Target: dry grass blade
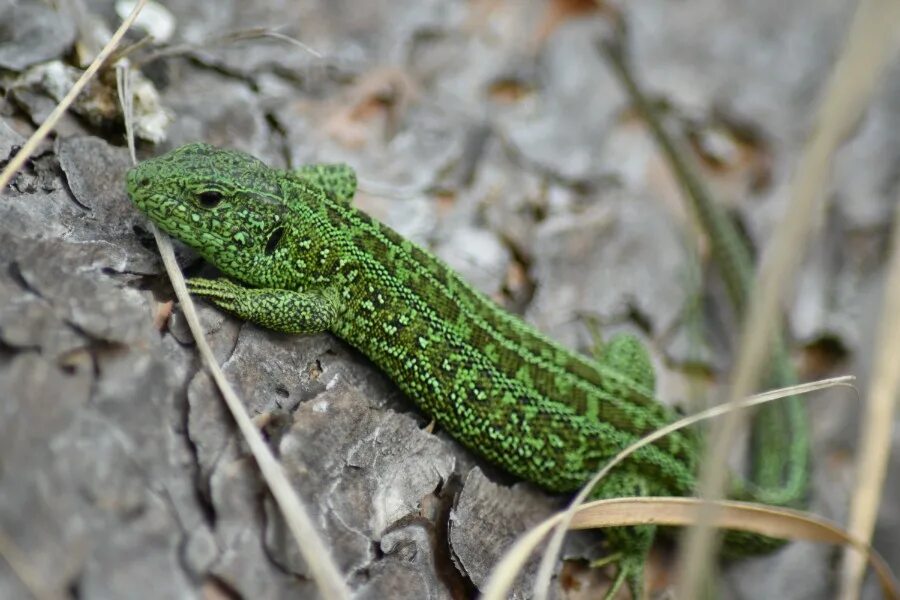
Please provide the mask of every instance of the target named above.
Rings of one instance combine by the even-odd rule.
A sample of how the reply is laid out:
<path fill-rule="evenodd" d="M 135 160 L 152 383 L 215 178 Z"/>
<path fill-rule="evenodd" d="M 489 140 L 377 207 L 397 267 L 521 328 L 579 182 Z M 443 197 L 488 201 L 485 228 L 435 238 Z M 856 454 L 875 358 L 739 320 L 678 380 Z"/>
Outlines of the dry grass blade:
<path fill-rule="evenodd" d="M 482 595 L 482 600 L 504 600 L 511 597 L 510 593 L 515 580 L 522 568 L 543 538 L 566 518 L 571 518 L 568 512 L 560 512 L 534 527 L 520 537 L 505 553 L 501 559 L 493 568 Z M 575 508 L 572 515 L 576 514 L 584 505 Z M 546 589 L 545 585 L 541 587 L 535 586 L 536 589 Z"/>
<path fill-rule="evenodd" d="M 170 241 L 153 225 L 152 230 L 160 250 L 161 255 L 188 324 L 204 362 L 221 393 L 271 492 L 279 507 L 305 561 L 324 598 L 340 600 L 350 597 L 350 593 L 324 542 L 318 534 L 310 516 L 288 480 L 283 470 L 247 413 L 246 409 L 228 382 L 206 340 L 183 277 L 177 264 Z"/>
<path fill-rule="evenodd" d="M 226 43 L 243 40 L 252 39 L 263 37 L 268 37 L 288 43 L 301 49 L 319 59 L 323 58 L 322 54 L 299 40 L 290 36 L 268 28 L 254 28 L 251 29 L 232 33 L 222 37 L 222 42 Z"/>
<path fill-rule="evenodd" d="M 834 386 L 843 385 L 850 386 L 855 378 L 850 375 L 807 383 L 758 394 L 749 398 L 716 406 L 691 416 L 680 419 L 648 435 L 622 450 L 593 477 L 572 500 L 561 523 L 556 529 L 543 555 L 534 586 L 534 595 L 537 600 L 542 600 L 547 597 L 554 566 L 562 546 L 564 536 L 578 507 L 583 504 L 596 485 L 616 466 L 637 450 L 673 432 L 700 422 L 733 412 L 795 395 L 800 395 Z"/>
<path fill-rule="evenodd" d="M 225 377 L 207 341 L 169 240 L 152 222 L 151 229 L 158 245 L 166 270 L 204 363 L 220 391 L 227 406 L 255 460 L 266 483 L 281 511 L 299 549 L 323 597 L 340 600 L 350 598 L 350 592 L 326 545 L 317 532 L 313 521 L 298 495 L 293 488 L 280 464 L 274 457 L 259 431 L 250 418 L 245 407 Z M 117 83 L 126 123 L 126 131 L 131 132 L 131 102 L 128 70 L 123 60 L 117 67 Z M 129 138 L 132 161 L 135 161 L 133 138 Z"/>
<path fill-rule="evenodd" d="M 900 590 L 896 579 L 884 559 L 865 541 L 855 537 L 835 523 L 812 514 L 791 509 L 731 501 L 718 501 L 711 524 L 715 528 L 745 531 L 768 536 L 793 540 L 845 545 L 856 550 L 862 561 L 872 567 L 878 579 L 885 597 L 892 600 L 900 599 Z M 672 497 L 668 498 L 627 498 L 594 502 L 584 505 L 573 521 L 572 528 L 577 529 L 626 525 L 649 524 L 680 526 L 695 525 L 708 510 L 710 502 L 695 498 Z"/>
<path fill-rule="evenodd" d="M 134 62 L 137 68 L 163 57 L 173 56 L 207 48 L 212 46 L 225 45 L 236 42 L 267 37 L 293 45 L 318 59 L 324 58 L 321 53 L 295 38 L 269 28 L 259 27 L 227 33 L 207 39 L 201 43 L 185 43 L 164 47 Z"/>
<path fill-rule="evenodd" d="M 117 61 L 116 66 L 116 78 L 118 98 L 121 103 L 126 133 L 126 139 L 132 164 L 136 164 L 137 162 L 133 129 L 133 96 L 131 90 L 130 66 L 127 59 L 123 58 Z"/>
<path fill-rule="evenodd" d="M 45 579 L 40 572 L 34 569 L 27 556 L 24 555 L 12 539 L 7 536 L 4 532 L 0 530 L 0 557 L 5 561 L 13 575 L 20 581 L 24 588 L 35 598 L 39 600 L 59 600 L 65 597 L 61 591 L 48 592 L 45 588 Z"/>
<path fill-rule="evenodd" d="M 897 358 L 900 354 L 900 203 L 894 218 L 892 249 L 880 326 L 880 336 L 876 346 L 876 354 L 871 385 L 860 437 L 862 446 L 859 453 L 857 480 L 854 490 L 848 526 L 848 530 L 861 540 L 870 540 L 874 529 L 887 468 L 891 444 L 891 435 L 900 384 L 900 371 L 897 367 Z M 848 551 L 843 558 L 839 598 L 851 599 L 858 597 L 865 571 L 865 567 L 859 555 Z"/>
<path fill-rule="evenodd" d="M 717 417 L 732 411 L 749 408 L 790 396 L 806 393 L 839 385 L 850 386 L 854 378 L 850 376 L 844 376 L 767 392 L 736 402 L 720 405 L 677 421 L 648 435 L 622 450 L 599 471 L 582 489 L 573 499 L 566 511 L 559 514 L 560 521 L 554 535 L 545 551 L 534 587 L 535 598 L 542 598 L 546 596 L 555 562 L 562 544 L 563 538 L 575 514 L 597 483 L 619 464 L 635 451 L 673 432 L 705 420 Z M 507 596 L 510 588 L 494 584 L 495 578 L 500 577 L 512 584 L 515 574 L 510 578 L 498 574 L 496 569 L 491 578 L 491 583 L 487 588 L 494 590 L 494 596 L 485 594 L 485 598 L 498 600 Z M 510 552 L 501 560 L 501 564 L 514 564 L 516 573 L 520 570 L 527 558 L 527 553 L 519 563 L 508 563 Z M 538 539 L 544 537 L 542 532 Z"/>
<path fill-rule="evenodd" d="M 652 524 L 674 526 L 686 526 L 695 524 L 712 503 L 718 508 L 710 525 L 719 528 L 747 531 L 769 536 L 831 544 L 843 544 L 854 547 L 872 567 L 877 576 L 885 597 L 893 600 L 899 598 L 898 583 L 886 563 L 867 543 L 852 536 L 834 523 L 814 515 L 790 509 L 769 507 L 750 503 L 727 501 L 708 502 L 695 498 L 668 497 L 640 498 L 620 498 L 595 501 L 578 507 L 570 529 L 584 529 Z M 520 568 L 548 532 L 565 518 L 565 513 L 557 513 L 534 528 L 516 542 L 495 568 L 483 596 L 485 600 L 506 598 Z"/>
<path fill-rule="evenodd" d="M 0 195 L 11 179 L 50 131 L 86 85 L 117 47 L 125 33 L 132 25 L 144 6 L 147 0 L 140 0 L 93 61 L 39 128 L 33 134 L 0 174 Z"/>
<path fill-rule="evenodd" d="M 781 321 L 778 317 L 780 300 L 788 282 L 795 271 L 814 223 L 818 222 L 816 209 L 824 187 L 829 179 L 831 160 L 838 145 L 857 122 L 873 91 L 886 61 L 890 41 L 900 18 L 900 4 L 894 0 L 863 0 L 859 6 L 842 55 L 836 65 L 819 112 L 817 126 L 807 146 L 793 181 L 787 214 L 779 223 L 773 239 L 770 259 L 761 270 L 756 294 L 751 298 L 732 387 L 732 398 L 744 397 L 752 390 L 765 360 L 774 327 Z M 712 530 L 701 523 L 687 532 L 686 544 L 681 554 L 683 558 L 678 598 L 698 598 L 714 546 Z M 702 497 L 720 498 L 726 479 L 726 467 L 721 458 L 739 428 L 739 417 L 729 416 L 722 420 L 712 437 L 701 473 L 699 487 Z"/>

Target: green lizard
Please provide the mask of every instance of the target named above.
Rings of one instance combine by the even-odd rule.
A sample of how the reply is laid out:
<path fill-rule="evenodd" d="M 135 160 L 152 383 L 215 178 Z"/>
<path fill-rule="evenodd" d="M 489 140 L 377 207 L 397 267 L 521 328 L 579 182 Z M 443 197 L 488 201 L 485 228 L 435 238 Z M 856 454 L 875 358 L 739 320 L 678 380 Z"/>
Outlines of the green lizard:
<path fill-rule="evenodd" d="M 191 279 L 190 290 L 230 312 L 265 327 L 289 333 L 332 332 L 364 353 L 400 387 L 407 396 L 465 446 L 515 475 L 555 492 L 575 491 L 623 447 L 674 420 L 674 411 L 654 399 L 654 376 L 645 350 L 629 335 L 612 339 L 596 362 L 562 347 L 473 289 L 439 259 L 351 205 L 356 183 L 354 172 L 343 165 L 310 166 L 294 172 L 274 169 L 248 155 L 203 144 L 190 144 L 133 167 L 127 174 L 127 191 L 137 207 L 165 231 L 192 247 L 231 279 Z M 701 442 L 694 432 L 679 431 L 636 452 L 596 488 L 594 497 L 692 494 Z M 655 535 L 654 526 L 612 529 L 607 536 L 619 569 L 609 596 L 625 582 L 637 598 L 642 593 L 644 560 Z M 732 545 L 737 552 L 765 551 L 780 542 L 740 534 Z"/>

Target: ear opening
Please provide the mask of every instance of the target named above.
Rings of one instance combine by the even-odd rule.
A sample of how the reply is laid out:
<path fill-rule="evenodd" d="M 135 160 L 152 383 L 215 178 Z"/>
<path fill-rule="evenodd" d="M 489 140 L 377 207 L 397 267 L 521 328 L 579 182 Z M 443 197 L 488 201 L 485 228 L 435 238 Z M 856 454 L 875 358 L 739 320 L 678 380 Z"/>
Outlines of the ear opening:
<path fill-rule="evenodd" d="M 270 255 L 275 251 L 284 234 L 285 230 L 283 226 L 279 226 L 274 229 L 270 234 L 265 247 L 265 254 Z"/>

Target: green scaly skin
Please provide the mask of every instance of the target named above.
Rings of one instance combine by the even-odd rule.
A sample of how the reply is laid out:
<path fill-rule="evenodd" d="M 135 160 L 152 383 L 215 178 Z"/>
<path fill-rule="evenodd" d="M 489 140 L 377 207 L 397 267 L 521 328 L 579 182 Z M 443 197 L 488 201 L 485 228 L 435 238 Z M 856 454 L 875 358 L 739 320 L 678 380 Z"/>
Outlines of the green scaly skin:
<path fill-rule="evenodd" d="M 635 339 L 622 335 L 605 346 L 598 361 L 592 361 L 555 343 L 472 288 L 439 259 L 349 204 L 356 187 L 353 171 L 341 165 L 310 166 L 294 172 L 272 169 L 251 156 L 202 144 L 190 144 L 130 169 L 126 185 L 133 202 L 161 228 L 195 249 L 232 280 L 190 280 L 190 289 L 222 308 L 264 327 L 291 333 L 332 332 L 364 353 L 423 410 L 466 447 L 515 475 L 555 492 L 574 492 L 623 447 L 676 419 L 674 412 L 654 399 L 652 369 L 645 351 Z M 594 490 L 594 498 L 640 495 L 691 495 L 701 442 L 693 432 L 679 431 L 636 452 Z M 610 596 L 624 581 L 638 598 L 642 591 L 643 564 L 655 533 L 654 526 L 610 530 L 609 543 L 620 568 Z M 755 541 L 742 535 L 736 544 L 751 551 Z M 772 547 L 761 538 L 760 551 Z"/>

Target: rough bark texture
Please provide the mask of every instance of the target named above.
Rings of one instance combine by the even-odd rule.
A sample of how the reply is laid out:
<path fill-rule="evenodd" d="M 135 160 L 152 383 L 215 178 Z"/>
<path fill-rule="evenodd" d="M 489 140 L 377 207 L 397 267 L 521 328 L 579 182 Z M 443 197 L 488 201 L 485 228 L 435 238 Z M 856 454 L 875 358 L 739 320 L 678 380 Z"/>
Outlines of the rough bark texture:
<path fill-rule="evenodd" d="M 196 140 L 247 150 L 276 166 L 344 160 L 358 169 L 363 186 L 354 202 L 407 236 L 434 249 L 471 281 L 567 344 L 585 350 L 591 343 L 585 318 L 599 320 L 606 335 L 622 327 L 642 334 L 654 352 L 662 399 L 692 408 L 699 370 L 724 376 L 730 366 L 731 318 L 705 254 L 669 174 L 646 132 L 627 112 L 627 101 L 595 46 L 610 24 L 589 2 L 540 1 L 204 2 L 177 0 L 167 3 L 175 24 L 173 41 L 197 44 L 195 51 L 150 62 L 144 68 L 171 120 L 164 144 L 139 146 L 143 157 Z M 0 196 L 0 598 L 58 594 L 78 598 L 175 597 L 314 598 L 315 586 L 195 352 L 143 218 L 124 196 L 123 174 L 129 165 L 119 122 L 108 114 L 109 78 L 99 80 Z M 456 598 L 474 595 L 508 543 L 562 502 L 481 463 L 445 435 L 424 430 L 425 418 L 365 359 L 331 336 L 292 337 L 265 332 L 201 305 L 201 316 L 217 356 L 303 497 L 348 581 L 361 597 Z M 731 205 L 757 249 L 764 246 L 784 207 L 789 178 L 809 129 L 813 104 L 837 52 L 854 3 L 845 0 L 727 3 L 715 0 L 639 1 L 624 3 L 633 67 L 645 86 L 669 104 L 668 120 L 721 200 Z M 807 375 L 867 374 L 880 300 L 888 221 L 898 193 L 900 90 L 895 66 L 859 129 L 838 157 L 825 224 L 802 269 L 788 319 Z M 42 2 L 0 2 L 0 164 L 4 164 L 50 110 L 71 66 L 76 27 Z M 820 598 L 834 586 L 830 548 L 794 543 L 778 553 L 729 566 L 721 590 L 723 597 Z M 843 390 L 812 405 L 815 449 L 813 511 L 841 521 L 847 512 L 859 407 Z M 892 565 L 900 565 L 900 445 L 896 444 L 875 543 Z M 209 46 L 208 37 L 254 26 L 278 26 L 323 54 L 321 59 L 271 38 Z M 573 599 L 597 594 L 597 578 L 570 560 L 557 577 L 555 594 Z M 87 1 L 88 12 L 110 28 L 117 24 L 112 2 Z M 576 536 L 566 555 L 597 557 L 596 537 Z M 179 260 L 192 273 L 207 268 L 183 248 Z M 526 597 L 533 564 L 516 587 Z M 664 559 L 654 568 L 664 582 Z"/>

